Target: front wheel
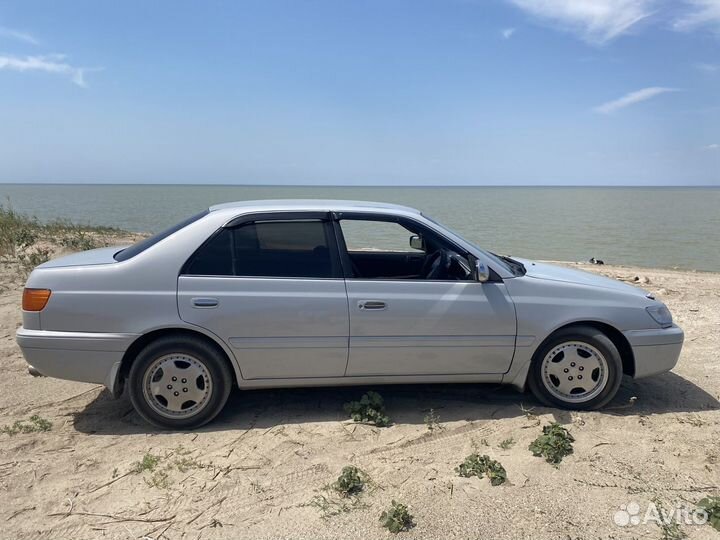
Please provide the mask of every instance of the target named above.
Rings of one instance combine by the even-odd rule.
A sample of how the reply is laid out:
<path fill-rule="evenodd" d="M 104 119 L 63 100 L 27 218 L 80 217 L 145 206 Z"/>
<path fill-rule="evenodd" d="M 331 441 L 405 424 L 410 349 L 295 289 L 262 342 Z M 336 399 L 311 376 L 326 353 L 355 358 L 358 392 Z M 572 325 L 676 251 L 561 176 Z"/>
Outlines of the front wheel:
<path fill-rule="evenodd" d="M 230 369 L 221 354 L 213 347 L 201 339 L 188 336 L 167 336 L 152 342 L 141 351 L 130 369 L 128 387 L 131 402 L 140 416 L 153 425 L 168 429 L 191 429 L 199 427 L 210 421 L 221 411 L 227 400 L 232 386 Z"/>
<path fill-rule="evenodd" d="M 617 346 L 601 331 L 593 327 L 579 326 L 560 330 L 543 343 L 534 355 L 529 376 L 529 386 L 535 396 L 546 405 L 580 410 L 598 409 L 612 400 L 619 388 L 622 376 L 622 362 Z"/>

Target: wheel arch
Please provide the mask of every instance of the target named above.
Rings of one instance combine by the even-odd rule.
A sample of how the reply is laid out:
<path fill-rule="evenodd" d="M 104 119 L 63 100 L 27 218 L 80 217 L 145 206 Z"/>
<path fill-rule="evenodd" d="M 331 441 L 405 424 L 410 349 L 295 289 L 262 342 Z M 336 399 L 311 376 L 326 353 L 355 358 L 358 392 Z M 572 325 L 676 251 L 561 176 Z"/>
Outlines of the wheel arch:
<path fill-rule="evenodd" d="M 532 356 L 533 360 L 538 350 L 558 332 L 570 328 L 583 326 L 594 328 L 602 332 L 611 340 L 618 350 L 622 361 L 623 371 L 624 375 L 634 376 L 635 370 L 635 360 L 631 345 L 623 333 L 615 327 L 605 322 L 594 320 L 580 320 L 567 323 L 554 329 L 535 349 Z"/>
<path fill-rule="evenodd" d="M 150 343 L 161 337 L 172 336 L 189 336 L 202 339 L 216 349 L 221 355 L 230 367 L 235 376 L 235 386 L 242 379 L 241 371 L 233 354 L 218 337 L 196 328 L 174 326 L 153 329 L 139 336 L 126 350 L 120 364 L 113 387 L 113 395 L 117 397 L 123 393 L 125 384 L 132 365 L 140 351 Z"/>

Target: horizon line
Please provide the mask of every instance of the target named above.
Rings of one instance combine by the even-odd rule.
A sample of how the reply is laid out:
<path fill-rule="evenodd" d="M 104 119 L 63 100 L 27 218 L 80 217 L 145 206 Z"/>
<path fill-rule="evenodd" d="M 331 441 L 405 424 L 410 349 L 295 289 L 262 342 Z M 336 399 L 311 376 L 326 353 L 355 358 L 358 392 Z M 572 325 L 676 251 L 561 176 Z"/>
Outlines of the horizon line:
<path fill-rule="evenodd" d="M 423 188 L 562 188 L 720 188 L 720 184 L 570 184 L 448 184 L 444 185 L 440 184 L 267 184 L 245 183 L 187 183 L 153 182 L 148 183 L 132 182 L 8 182 L 0 181 L 0 185 L 25 186 L 64 186 L 180 186 L 237 187 L 298 188 Z"/>

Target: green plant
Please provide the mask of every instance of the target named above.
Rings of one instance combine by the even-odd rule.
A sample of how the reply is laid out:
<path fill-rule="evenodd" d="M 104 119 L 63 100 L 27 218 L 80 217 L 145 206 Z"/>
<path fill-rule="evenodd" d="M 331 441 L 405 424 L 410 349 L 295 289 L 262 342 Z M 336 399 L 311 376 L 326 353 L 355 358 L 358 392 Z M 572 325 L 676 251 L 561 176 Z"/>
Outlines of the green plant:
<path fill-rule="evenodd" d="M 332 484 L 332 488 L 343 496 L 348 496 L 356 494 L 363 490 L 367 477 L 367 475 L 361 470 L 354 466 L 345 466 L 336 481 Z"/>
<path fill-rule="evenodd" d="M 177 468 L 180 472 L 184 473 L 192 469 L 201 469 L 206 467 L 206 465 L 193 458 L 187 457 L 183 457 L 176 460 L 175 464 Z"/>
<path fill-rule="evenodd" d="M 506 450 L 510 448 L 515 444 L 515 440 L 511 437 L 502 441 L 499 445 L 500 448 Z"/>
<path fill-rule="evenodd" d="M 29 433 L 49 431 L 52 427 L 52 423 L 48 420 L 44 419 L 37 415 L 32 415 L 28 422 L 18 420 L 11 425 L 0 428 L 0 433 L 4 433 L 12 436 L 21 433 L 25 434 Z"/>
<path fill-rule="evenodd" d="M 432 407 L 428 412 L 424 418 L 424 421 L 426 425 L 428 430 L 432 432 L 432 431 L 436 430 L 440 431 L 444 428 L 440 423 L 440 417 Z"/>
<path fill-rule="evenodd" d="M 30 251 L 17 254 L 17 259 L 21 270 L 25 275 L 29 274 L 35 267 L 50 260 L 51 254 L 50 250 L 46 248 L 37 247 Z"/>
<path fill-rule="evenodd" d="M 413 517 L 409 512 L 407 506 L 392 500 L 391 507 L 387 510 L 382 512 L 380 519 L 382 526 L 386 528 L 392 533 L 398 533 L 404 530 L 408 530 L 413 524 Z"/>
<path fill-rule="evenodd" d="M 100 241 L 91 234 L 80 228 L 70 227 L 60 239 L 60 244 L 74 251 L 84 251 L 97 248 L 103 246 L 104 242 Z"/>
<path fill-rule="evenodd" d="M 342 498 L 332 497 L 328 497 L 324 495 L 316 495 L 307 503 L 300 506 L 311 506 L 317 508 L 321 513 L 323 518 L 328 518 L 342 513 L 346 513 L 354 510 L 369 507 L 357 497 Z"/>
<path fill-rule="evenodd" d="M 372 423 L 379 427 L 384 427 L 390 425 L 390 420 L 385 411 L 383 398 L 377 393 L 373 391 L 369 391 L 363 395 L 359 401 L 352 401 L 344 405 L 345 410 L 355 422 L 359 422 Z"/>
<path fill-rule="evenodd" d="M 559 464 L 565 456 L 573 453 L 573 449 L 572 444 L 574 440 L 573 436 L 564 428 L 557 423 L 553 422 L 543 428 L 543 434 L 533 441 L 529 446 L 529 450 L 536 456 L 543 456 L 548 463 Z"/>
<path fill-rule="evenodd" d="M 662 540 L 682 540 L 688 536 L 680 527 L 680 525 L 672 514 L 666 511 L 660 499 L 656 497 L 652 499 L 656 505 L 661 518 L 658 524 L 661 530 Z"/>
<path fill-rule="evenodd" d="M 720 532 L 720 496 L 708 496 L 700 500 L 697 504 L 697 506 L 706 512 L 708 516 L 708 524 Z"/>
<path fill-rule="evenodd" d="M 158 470 L 151 475 L 149 479 L 144 479 L 146 484 L 151 487 L 155 487 L 161 489 L 165 489 L 169 487 L 170 483 L 168 473 L 164 470 Z"/>
<path fill-rule="evenodd" d="M 132 471 L 138 474 L 147 471 L 151 472 L 155 470 L 161 458 L 150 453 L 146 453 L 143 457 L 141 461 L 135 462 L 132 468 Z"/>
<path fill-rule="evenodd" d="M 21 215 L 15 212 L 8 199 L 7 205 L 0 204 L 0 255 L 15 258 L 19 250 L 26 249 L 37 241 L 39 225 L 36 219 Z"/>
<path fill-rule="evenodd" d="M 473 453 L 465 458 L 464 462 L 455 469 L 458 474 L 463 477 L 469 477 L 476 476 L 481 479 L 485 473 L 490 480 L 492 486 L 502 485 L 507 479 L 507 473 L 503 466 L 496 460 L 492 460 L 489 456 Z"/>

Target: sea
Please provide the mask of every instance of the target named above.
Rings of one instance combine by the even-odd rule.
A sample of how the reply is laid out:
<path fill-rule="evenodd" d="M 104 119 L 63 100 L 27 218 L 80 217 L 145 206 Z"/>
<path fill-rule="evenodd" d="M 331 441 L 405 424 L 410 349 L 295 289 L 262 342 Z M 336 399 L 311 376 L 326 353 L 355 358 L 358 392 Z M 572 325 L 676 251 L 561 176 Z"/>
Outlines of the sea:
<path fill-rule="evenodd" d="M 396 203 L 417 208 L 483 248 L 496 253 L 533 259 L 568 261 L 587 261 L 593 257 L 606 263 L 720 272 L 720 188 L 640 187 L 381 187 L 299 186 L 79 184 L 0 184 L 0 203 L 44 221 L 68 219 L 81 224 L 109 226 L 135 232 L 153 233 L 169 226 L 216 203 L 245 200 L 299 198 L 360 200 Z"/>

